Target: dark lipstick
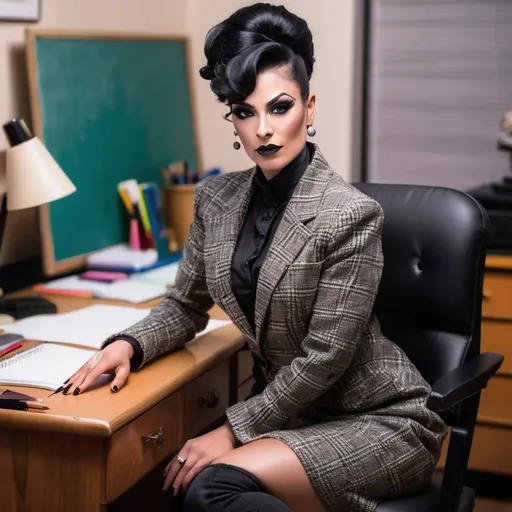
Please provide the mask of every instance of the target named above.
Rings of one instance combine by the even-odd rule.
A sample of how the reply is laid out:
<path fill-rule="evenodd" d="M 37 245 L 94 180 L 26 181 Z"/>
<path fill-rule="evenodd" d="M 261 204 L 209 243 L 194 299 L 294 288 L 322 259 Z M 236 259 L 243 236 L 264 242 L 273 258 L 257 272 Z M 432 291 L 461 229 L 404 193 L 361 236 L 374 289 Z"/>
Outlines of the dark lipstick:
<path fill-rule="evenodd" d="M 283 147 L 281 146 L 276 145 L 272 144 L 268 144 L 270 145 L 262 146 L 264 145 L 261 146 L 256 150 L 260 155 L 265 156 L 270 156 L 275 154 Z"/>

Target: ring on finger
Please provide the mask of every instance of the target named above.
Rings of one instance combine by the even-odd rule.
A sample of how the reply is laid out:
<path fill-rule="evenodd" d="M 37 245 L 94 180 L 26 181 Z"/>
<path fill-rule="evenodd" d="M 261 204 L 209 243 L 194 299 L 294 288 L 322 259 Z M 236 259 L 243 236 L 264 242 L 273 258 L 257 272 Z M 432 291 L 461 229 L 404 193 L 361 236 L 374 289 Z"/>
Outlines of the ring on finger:
<path fill-rule="evenodd" d="M 186 459 L 184 459 L 178 455 L 176 455 L 176 460 L 180 465 L 184 465 L 186 461 Z"/>

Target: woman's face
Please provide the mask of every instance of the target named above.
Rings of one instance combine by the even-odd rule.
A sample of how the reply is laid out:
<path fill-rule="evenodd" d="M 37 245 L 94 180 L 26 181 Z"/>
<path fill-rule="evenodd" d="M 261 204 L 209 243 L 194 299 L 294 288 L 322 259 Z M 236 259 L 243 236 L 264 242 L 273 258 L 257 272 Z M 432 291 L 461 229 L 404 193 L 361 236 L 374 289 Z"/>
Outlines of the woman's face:
<path fill-rule="evenodd" d="M 310 97 L 306 106 L 302 101 L 300 87 L 291 78 L 288 66 L 264 71 L 258 75 L 255 89 L 243 102 L 232 105 L 233 117 L 233 123 L 248 156 L 260 167 L 267 179 L 271 179 L 282 169 L 298 156 L 305 145 L 308 125 L 313 124 L 315 100 L 314 94 Z"/>

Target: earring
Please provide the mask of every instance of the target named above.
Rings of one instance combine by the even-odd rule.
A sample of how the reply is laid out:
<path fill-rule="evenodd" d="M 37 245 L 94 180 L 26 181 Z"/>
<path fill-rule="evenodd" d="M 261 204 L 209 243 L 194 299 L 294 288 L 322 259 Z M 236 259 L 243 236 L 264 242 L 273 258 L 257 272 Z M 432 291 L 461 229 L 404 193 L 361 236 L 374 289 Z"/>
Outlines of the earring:
<path fill-rule="evenodd" d="M 310 124 L 307 128 L 307 132 L 308 136 L 313 137 L 316 135 L 316 129 L 311 125 Z"/>
<path fill-rule="evenodd" d="M 239 150 L 241 146 L 240 142 L 236 141 L 233 143 L 233 147 L 235 150 Z M 238 135 L 238 133 L 235 129 L 234 134 L 236 138 Z"/>

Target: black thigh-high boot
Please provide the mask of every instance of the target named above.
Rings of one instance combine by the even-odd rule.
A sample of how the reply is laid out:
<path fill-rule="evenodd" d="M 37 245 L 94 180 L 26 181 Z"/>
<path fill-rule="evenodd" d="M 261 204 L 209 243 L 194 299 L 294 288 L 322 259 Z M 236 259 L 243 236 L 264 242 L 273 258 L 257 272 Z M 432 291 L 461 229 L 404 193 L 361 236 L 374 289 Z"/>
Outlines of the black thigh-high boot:
<path fill-rule="evenodd" d="M 185 493 L 179 501 L 181 506 L 177 509 L 181 512 L 293 512 L 284 503 L 268 493 L 259 479 L 246 470 L 226 464 L 214 464 L 208 466 L 193 479 Z"/>

